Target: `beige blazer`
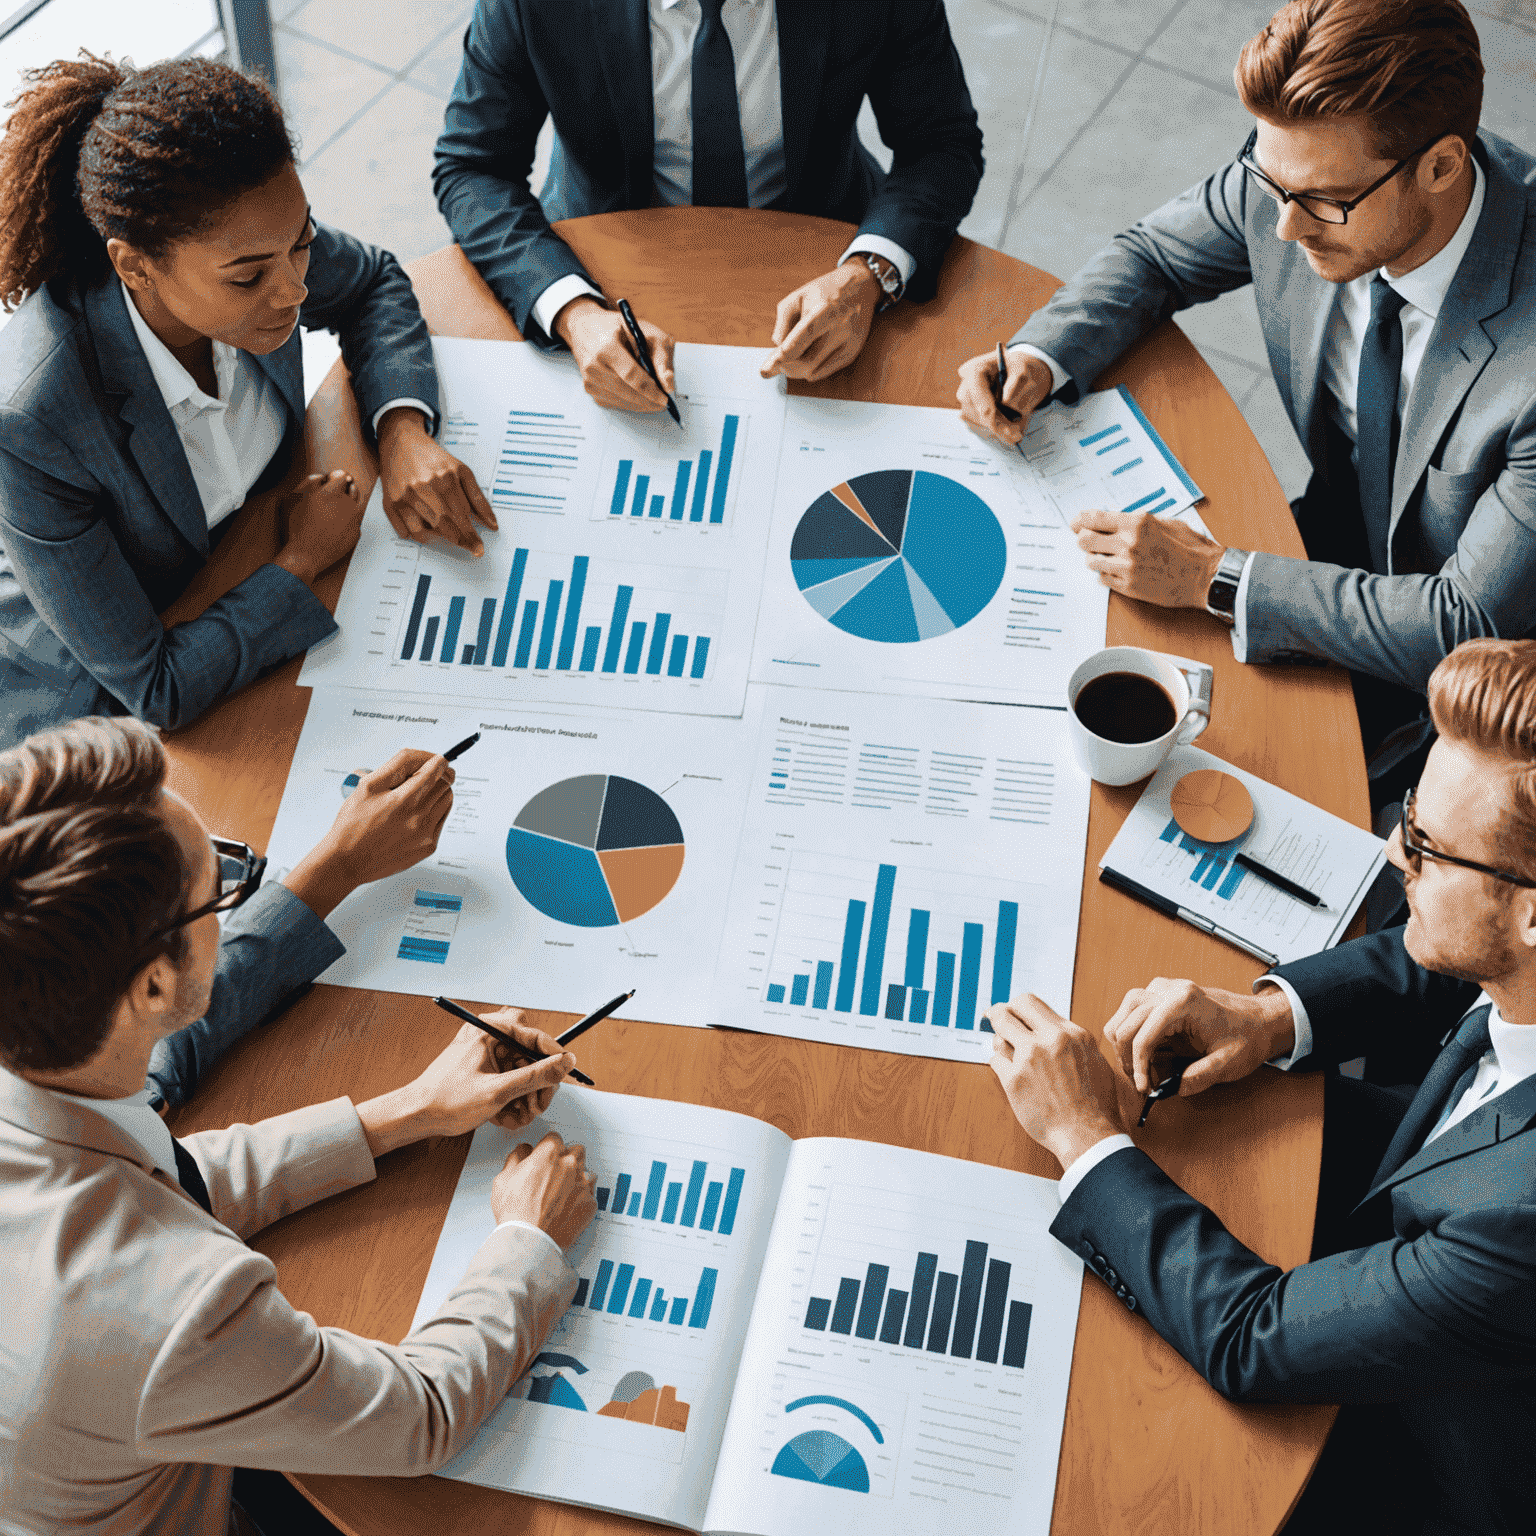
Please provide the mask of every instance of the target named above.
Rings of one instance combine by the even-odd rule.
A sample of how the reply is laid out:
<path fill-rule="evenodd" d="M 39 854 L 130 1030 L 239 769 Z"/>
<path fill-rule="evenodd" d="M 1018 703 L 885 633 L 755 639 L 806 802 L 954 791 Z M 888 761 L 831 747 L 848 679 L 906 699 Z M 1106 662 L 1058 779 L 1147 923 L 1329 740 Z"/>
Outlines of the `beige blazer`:
<path fill-rule="evenodd" d="M 205 1213 L 124 1133 L 100 1114 L 0 1072 L 0 1534 L 42 1536 L 63 1530 L 95 1536 L 224 1536 L 231 1527 L 231 1467 L 371 1475 L 432 1473 L 463 1448 L 521 1373 L 575 1291 L 576 1277 L 555 1248 L 534 1231 L 510 1226 L 492 1233 L 438 1314 L 395 1347 L 315 1323 L 280 1294 L 273 1264 L 241 1240 L 284 1214 L 373 1179 L 375 1170 L 357 1114 L 345 1097 L 262 1122 L 185 1138 L 204 1171 L 217 1220 Z"/>

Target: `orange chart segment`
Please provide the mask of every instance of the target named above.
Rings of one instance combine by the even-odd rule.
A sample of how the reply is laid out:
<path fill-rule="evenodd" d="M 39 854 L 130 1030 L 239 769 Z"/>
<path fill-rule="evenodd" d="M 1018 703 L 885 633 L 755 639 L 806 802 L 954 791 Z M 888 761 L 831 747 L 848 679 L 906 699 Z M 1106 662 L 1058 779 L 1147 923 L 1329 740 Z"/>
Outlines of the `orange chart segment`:
<path fill-rule="evenodd" d="M 636 919 L 655 906 L 671 891 L 681 873 L 685 856 L 685 845 L 680 844 L 601 851 L 597 853 L 619 920 L 624 922 Z"/>
<path fill-rule="evenodd" d="M 835 487 L 831 493 L 845 506 L 869 526 L 868 527 L 883 539 L 885 537 L 850 485 L 845 482 Z"/>

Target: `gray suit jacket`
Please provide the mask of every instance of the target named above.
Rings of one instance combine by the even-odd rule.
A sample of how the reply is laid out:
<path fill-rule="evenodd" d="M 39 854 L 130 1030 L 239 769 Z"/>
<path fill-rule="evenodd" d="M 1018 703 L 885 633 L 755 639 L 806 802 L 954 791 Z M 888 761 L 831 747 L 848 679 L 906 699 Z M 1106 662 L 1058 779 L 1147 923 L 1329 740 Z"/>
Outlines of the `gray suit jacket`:
<path fill-rule="evenodd" d="M 1474 150 L 1488 178 L 1483 212 L 1427 346 L 1404 416 L 1393 482 L 1390 570 L 1381 573 L 1261 553 L 1253 563 L 1246 605 L 1249 661 L 1324 658 L 1419 691 L 1440 659 L 1465 639 L 1483 636 L 1523 637 L 1536 631 L 1536 158 L 1485 132 Z M 1026 323 L 1017 336 L 1055 357 L 1082 391 L 1137 338 L 1180 310 L 1251 282 L 1275 381 L 1316 473 L 1323 473 L 1326 409 L 1320 377 L 1325 329 L 1339 290 L 1313 273 L 1300 249 L 1275 237 L 1277 207 L 1233 163 L 1118 236 Z"/>
<path fill-rule="evenodd" d="M 8 1073 L 0 1072 L 0 1280 L 8 1309 L 0 1360 L 0 1536 L 67 1530 L 99 1536 L 227 1536 L 233 1466 L 398 1477 L 433 1472 L 463 1448 L 521 1373 L 575 1291 L 575 1275 L 550 1243 L 522 1227 L 492 1232 L 442 1308 L 396 1347 L 321 1325 L 283 1297 L 272 1262 L 242 1240 L 286 1214 L 374 1178 L 374 1165 L 353 1106 L 345 1097 L 258 1123 L 185 1138 L 206 1179 L 214 1214 L 207 1215 L 110 1120 Z M 292 973 L 250 962 L 294 950 L 304 966 L 332 958 L 336 942 L 303 903 L 274 887 L 249 903 L 245 946 L 223 944 L 215 996 L 229 1022 L 259 1020 L 278 1000 Z"/>
<path fill-rule="evenodd" d="M 191 621 L 166 631 L 155 616 L 184 591 L 210 555 L 210 532 L 185 453 L 129 319 L 116 276 L 83 291 L 52 285 L 30 296 L 0 335 L 0 749 L 35 731 L 82 715 L 127 713 L 168 728 L 189 724 L 220 699 L 335 630 L 331 616 L 300 579 L 267 564 Z M 439 399 L 428 334 L 406 276 L 392 256 L 321 225 L 312 252 L 300 325 L 337 331 L 365 421 L 392 398 L 413 397 L 435 406 Z M 301 340 L 297 331 L 277 352 L 254 360 L 276 386 L 289 416 L 285 442 L 256 490 L 280 479 L 301 436 L 304 413 Z"/>

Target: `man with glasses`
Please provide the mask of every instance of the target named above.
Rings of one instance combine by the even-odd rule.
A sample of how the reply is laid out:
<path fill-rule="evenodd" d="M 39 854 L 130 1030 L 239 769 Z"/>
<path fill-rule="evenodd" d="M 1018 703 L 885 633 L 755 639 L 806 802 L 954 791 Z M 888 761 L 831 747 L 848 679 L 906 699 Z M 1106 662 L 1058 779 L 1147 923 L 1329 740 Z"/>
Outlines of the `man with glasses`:
<path fill-rule="evenodd" d="M 164 787 L 166 758 L 154 732 L 132 720 L 88 719 L 33 737 L 0 757 L 0 1277 L 8 1309 L 0 1362 L 0 1530 L 295 1536 L 331 1529 L 280 1476 L 283 1471 L 401 1476 L 433 1472 L 464 1447 L 527 1366 L 574 1293 L 577 1278 L 562 1254 L 596 1212 L 582 1150 L 553 1136 L 514 1151 L 490 1192 L 496 1225 L 444 1307 L 397 1346 L 318 1326 L 281 1295 L 272 1263 L 242 1240 L 285 1214 L 373 1179 L 376 1159 L 417 1139 L 461 1135 L 490 1120 L 518 1129 L 542 1111 L 575 1060 L 510 1010 L 491 1017 L 546 1060 L 504 1071 L 494 1041 L 466 1024 L 415 1082 L 360 1104 L 342 1097 L 257 1123 L 175 1139 L 145 1099 L 155 1089 L 174 1096 L 219 1048 L 342 953 L 322 918 L 357 884 L 409 866 L 432 851 L 452 801 L 452 770 L 440 755 L 404 751 L 358 785 L 324 842 L 281 882 L 257 888 L 264 862 L 243 845 L 211 837 L 194 810 Z"/>
<path fill-rule="evenodd" d="M 1276 384 L 1314 470 L 1306 495 L 1294 507 L 1308 560 L 1225 547 L 1182 525 L 1116 506 L 1079 516 L 1074 525 L 1090 565 L 1114 591 L 1163 606 L 1203 608 L 1229 626 L 1239 661 L 1333 661 L 1352 669 L 1377 805 L 1394 800 L 1420 767 L 1427 742 L 1422 693 L 1432 667 L 1462 639 L 1536 631 L 1536 158 L 1478 128 L 1483 72 L 1476 30 L 1459 0 L 1293 0 L 1243 49 L 1235 74 L 1238 93 L 1258 124 L 1232 163 L 1114 239 L 1015 335 L 1005 400 L 1022 418 L 1006 421 L 991 396 L 997 365 L 985 354 L 962 365 L 959 398 L 967 421 L 1007 443 L 1018 443 L 1031 411 L 1053 396 L 1074 400 L 1138 338 L 1179 311 L 1251 283 Z"/>
<path fill-rule="evenodd" d="M 1321 1070 L 1406 1039 L 1418 1050 L 1420 1081 L 1391 1089 L 1331 1072 L 1325 1080 L 1323 1149 L 1312 1260 L 1286 1274 L 1240 1243 L 1123 1135 L 1115 1074 L 1090 1035 L 1028 995 L 993 1009 L 994 1068 L 1024 1129 L 1063 1164 L 1062 1208 L 1051 1230 L 1218 1390 L 1234 1400 L 1344 1404 L 1331 1441 L 1287 1531 L 1528 1532 L 1536 1505 L 1536 957 L 1536 641 L 1473 640 L 1457 648 L 1430 676 L 1427 699 L 1438 735 L 1388 852 L 1404 876 L 1410 916 L 1406 926 L 1337 947 L 1260 977 L 1251 996 L 1161 978 L 1129 993 L 1104 1028 L 1114 1058 L 1139 1095 L 1163 1079 L 1172 1057 L 1192 1058 L 1178 1091 L 1188 1097 L 1270 1065 L 1287 1070 Z"/>

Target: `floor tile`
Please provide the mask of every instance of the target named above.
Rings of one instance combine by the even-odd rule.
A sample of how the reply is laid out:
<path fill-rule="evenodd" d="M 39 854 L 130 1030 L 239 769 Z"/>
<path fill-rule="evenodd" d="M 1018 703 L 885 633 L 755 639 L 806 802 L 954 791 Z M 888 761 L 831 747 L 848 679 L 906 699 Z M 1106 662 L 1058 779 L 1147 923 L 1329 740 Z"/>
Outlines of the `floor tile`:
<path fill-rule="evenodd" d="M 399 82 L 393 86 L 305 168 L 304 179 L 314 205 L 325 219 L 361 238 L 385 247 L 406 262 L 451 242 L 451 236 L 436 207 L 430 183 L 432 152 L 442 119 L 442 101 L 407 82 Z"/>
<path fill-rule="evenodd" d="M 390 86 L 392 77 L 387 71 L 342 56 L 299 33 L 279 25 L 273 29 L 278 91 L 289 125 L 299 141 L 301 169 L 349 120 Z"/>
<path fill-rule="evenodd" d="M 1204 79 L 1235 97 L 1233 71 L 1243 45 L 1266 25 L 1277 7 L 1271 0 L 1189 0 L 1147 50 L 1148 57 Z"/>
<path fill-rule="evenodd" d="M 269 0 L 269 13 L 271 20 L 275 23 L 286 21 L 307 4 L 309 0 Z"/>
<path fill-rule="evenodd" d="M 427 52 L 412 63 L 407 72 L 412 81 L 446 100 L 450 97 L 457 79 L 463 52 L 463 37 L 468 24 L 466 18 L 462 24 L 456 22 Z"/>
<path fill-rule="evenodd" d="M 429 48 L 468 11 L 465 5 L 444 6 L 421 0 L 368 0 L 364 7 L 355 0 L 310 0 L 287 23 L 298 31 L 392 70 L 399 70 Z"/>
<path fill-rule="evenodd" d="M 1061 0 L 1056 9 L 1058 24 L 1069 28 L 1081 37 L 1134 53 L 1140 52 L 1169 16 L 1180 11 L 1189 0 Z M 996 4 L 1028 19 L 1044 23 L 1052 14 L 1053 0 L 991 0 Z M 952 24 L 956 14 L 974 9 L 974 0 L 951 0 L 947 6 Z"/>

